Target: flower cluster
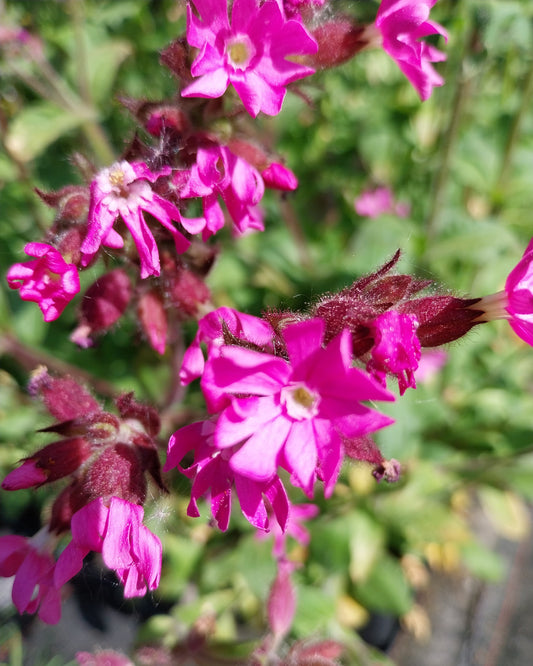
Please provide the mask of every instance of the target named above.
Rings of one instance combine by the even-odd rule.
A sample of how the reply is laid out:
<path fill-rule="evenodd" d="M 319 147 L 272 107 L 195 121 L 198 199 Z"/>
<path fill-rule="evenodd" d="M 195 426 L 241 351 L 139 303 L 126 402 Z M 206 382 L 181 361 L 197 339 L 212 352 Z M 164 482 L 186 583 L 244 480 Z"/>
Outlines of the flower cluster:
<path fill-rule="evenodd" d="M 19 612 L 38 612 L 43 622 L 54 623 L 60 619 L 60 588 L 81 570 L 85 556 L 91 551 L 102 553 L 104 563 L 115 572 L 123 584 L 125 597 L 141 596 L 158 586 L 161 568 L 161 542 L 142 523 L 147 486 L 146 473 L 163 489 L 155 438 L 159 429 L 159 418 L 153 410 L 134 401 L 132 395 L 121 396 L 116 400 L 119 416 L 103 411 L 91 395 L 70 377 L 58 378 L 49 375 L 45 368 L 40 368 L 31 379 L 30 392 L 41 397 L 48 410 L 59 422 L 45 430 L 60 434 L 63 438 L 40 449 L 4 478 L 2 488 L 10 491 L 39 486 L 70 477 L 70 482 L 57 497 L 52 507 L 49 524 L 33 537 L 0 536 L 0 576 L 15 576 L 12 599 Z M 73 537 L 56 562 L 53 557 L 56 541 L 69 530 Z"/>

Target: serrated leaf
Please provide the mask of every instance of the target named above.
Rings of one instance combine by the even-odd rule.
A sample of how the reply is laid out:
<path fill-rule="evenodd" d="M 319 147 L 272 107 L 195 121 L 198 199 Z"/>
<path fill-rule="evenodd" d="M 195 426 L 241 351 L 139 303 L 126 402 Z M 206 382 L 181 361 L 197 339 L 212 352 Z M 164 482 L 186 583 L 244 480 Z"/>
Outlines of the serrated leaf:
<path fill-rule="evenodd" d="M 9 126 L 6 137 L 6 144 L 9 150 L 21 163 L 30 161 L 39 155 L 51 144 L 63 135 L 87 121 L 96 119 L 93 111 L 88 109 L 79 113 L 67 111 L 52 103 L 45 101 L 28 106 L 20 112 Z"/>

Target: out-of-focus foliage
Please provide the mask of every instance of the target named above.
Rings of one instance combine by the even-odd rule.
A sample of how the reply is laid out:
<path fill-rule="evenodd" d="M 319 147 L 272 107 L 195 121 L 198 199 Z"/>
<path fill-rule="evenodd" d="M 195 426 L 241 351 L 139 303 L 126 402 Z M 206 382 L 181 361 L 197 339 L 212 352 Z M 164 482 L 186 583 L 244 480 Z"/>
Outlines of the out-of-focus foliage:
<path fill-rule="evenodd" d="M 533 7 L 530 1 L 439 0 L 434 17 L 449 30 L 448 61 L 439 66 L 447 82 L 423 105 L 386 53 L 368 50 L 334 71 L 321 72 L 300 84 L 300 95 L 289 94 L 279 118 L 258 120 L 256 132 L 272 137 L 272 144 L 300 180 L 295 194 L 267 197 L 266 232 L 234 241 L 224 236 L 218 262 L 208 279 L 216 302 L 256 314 L 269 307 L 304 307 L 325 291 L 341 288 L 388 259 L 400 246 L 404 270 L 438 281 L 455 293 L 479 296 L 498 291 L 533 234 Z M 417 594 L 413 568 L 453 571 L 462 566 L 491 581 L 502 573 L 502 562 L 476 542 L 468 524 L 471 509 L 480 505 L 503 535 L 524 536 L 524 502 L 533 499 L 533 353 L 502 322 L 475 328 L 466 341 L 450 346 L 444 370 L 388 408 L 397 423 L 377 436 L 385 457 L 400 459 L 404 471 L 397 485 L 377 485 L 364 465 L 347 466 L 332 499 L 315 498 L 322 512 L 310 525 L 311 542 L 307 551 L 296 545 L 292 554 L 302 565 L 296 572 L 298 606 L 291 639 L 319 636 L 347 640 L 375 611 L 403 617 L 410 609 Z M 176 95 L 175 80 L 157 63 L 160 50 L 184 30 L 184 4 L 173 0 L 91 0 L 66 2 L 6 0 L 0 21 L 16 23 L 41 38 L 57 76 L 55 98 L 43 100 L 27 81 L 35 74 L 30 63 L 0 62 L 0 123 L 5 151 L 0 152 L 0 205 L 3 271 L 23 257 L 23 244 L 36 239 L 51 222 L 50 213 L 33 193 L 33 186 L 47 191 L 80 180 L 71 158 L 76 152 L 103 166 L 111 155 L 117 156 L 136 130 L 132 119 L 117 101 L 117 95 L 158 100 Z M 203 505 L 201 519 L 187 519 L 188 480 L 168 477 L 173 493 L 154 502 L 148 524 L 162 538 L 165 557 L 160 596 L 169 612 L 152 617 L 141 631 L 140 642 L 160 641 L 167 649 L 180 643 L 199 617 L 214 615 L 217 623 L 210 640 L 222 654 L 242 657 L 265 631 L 264 602 L 275 573 L 270 540 L 257 540 L 235 510 L 229 532 L 221 535 L 208 526 L 208 509 Z M 58 321 L 44 325 L 38 308 L 10 292 L 3 281 L 0 296 L 0 468 L 3 474 L 46 439 L 35 431 L 50 424 L 23 390 L 31 367 L 51 359 L 79 368 L 114 390 L 129 390 L 165 409 L 169 426 L 201 413 L 201 400 L 194 388 L 183 405 L 166 405 L 174 369 L 168 353 L 162 359 L 142 341 L 135 321 L 123 321 L 94 348 L 80 351 L 67 339 L 76 322 L 72 304 Z M 366 186 L 389 184 L 398 198 L 412 204 L 409 218 L 360 219 L 353 209 L 353 200 Z M 34 501 L 46 511 L 48 491 L 0 494 L 0 510 L 9 528 Z M 377 663 L 354 638 L 350 664 Z M 369 11 L 369 3 L 345 2 L 344 10 L 356 16 Z M 95 268 L 84 276 L 88 285 L 97 274 Z M 305 501 L 293 491 L 293 502 Z"/>

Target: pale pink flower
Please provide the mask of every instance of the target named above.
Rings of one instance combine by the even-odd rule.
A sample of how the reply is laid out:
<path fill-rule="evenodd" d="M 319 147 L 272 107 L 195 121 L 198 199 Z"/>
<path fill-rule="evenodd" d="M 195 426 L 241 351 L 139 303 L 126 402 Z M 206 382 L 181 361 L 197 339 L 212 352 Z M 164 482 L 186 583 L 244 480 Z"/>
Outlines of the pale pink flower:
<path fill-rule="evenodd" d="M 54 586 L 54 569 L 56 564 L 51 555 L 49 546 L 50 536 L 48 531 L 44 528 L 32 538 L 10 535 L 0 537 L 0 576 L 5 577 L 15 576 L 12 591 L 12 600 L 19 613 L 37 613 L 40 619 L 49 624 L 55 624 L 59 621 L 61 614 L 61 602 L 59 590 Z"/>
<path fill-rule="evenodd" d="M 440 371 L 447 361 L 448 357 L 448 353 L 441 349 L 429 349 L 425 350 L 422 350 L 418 366 L 415 372 L 415 379 L 418 384 L 423 384 L 431 381 L 434 376 Z"/>
<path fill-rule="evenodd" d="M 164 472 L 176 467 L 193 481 L 187 515 L 195 518 L 200 515 L 196 501 L 205 496 L 209 497 L 212 515 L 220 530 L 224 531 L 228 528 L 233 490 L 237 495 L 243 514 L 252 525 L 259 529 L 268 531 L 271 525 L 265 500 L 267 500 L 281 530 L 285 529 L 289 511 L 289 501 L 281 480 L 276 476 L 268 481 L 257 481 L 248 478 L 232 470 L 228 464 L 233 450 L 220 451 L 213 446 L 213 437 L 216 423 L 210 420 L 192 424 L 179 430 L 172 435 L 169 441 L 167 459 Z M 179 463 L 190 450 L 194 450 L 194 460 L 190 467 L 185 468 Z"/>
<path fill-rule="evenodd" d="M 443 78 L 436 72 L 431 63 L 446 60 L 446 55 L 421 39 L 434 34 L 443 35 L 447 41 L 447 32 L 442 26 L 428 19 L 431 9 L 435 4 L 437 0 L 382 0 L 377 15 L 375 25 L 381 35 L 383 48 L 396 62 L 401 70 L 417 91 L 423 101 L 429 98 L 434 86 L 442 86 L 444 82 Z"/>
<path fill-rule="evenodd" d="M 210 382 L 201 385 L 205 393 L 225 391 L 233 399 L 220 415 L 215 432 L 215 445 L 222 450 L 244 443 L 231 457 L 230 464 L 234 471 L 257 481 L 267 481 L 274 478 L 279 464 L 291 472 L 291 481 L 311 496 L 317 475 L 324 481 L 326 497 L 331 494 L 339 472 L 343 456 L 342 438 L 352 438 L 371 432 L 391 423 L 391 419 L 361 404 L 363 400 L 394 400 L 393 396 L 366 373 L 352 366 L 351 333 L 346 329 L 323 348 L 325 323 L 320 318 L 288 325 L 282 332 L 289 360 L 235 346 L 224 346 L 208 364 L 211 369 Z"/>
<path fill-rule="evenodd" d="M 395 202 L 392 191 L 387 187 L 379 187 L 372 190 L 365 190 L 354 200 L 354 207 L 359 216 L 375 218 L 383 214 L 391 214 L 403 218 L 407 217 L 410 212 L 410 205 L 404 202 Z"/>
<path fill-rule="evenodd" d="M 67 263 L 57 249 L 45 243 L 28 243 L 24 249 L 27 255 L 36 259 L 13 265 L 9 270 L 6 277 L 10 289 L 18 289 L 22 300 L 36 302 L 43 313 L 44 321 L 49 322 L 58 318 L 66 306 L 80 290 L 78 271 L 75 265 Z"/>
<path fill-rule="evenodd" d="M 284 531 L 277 523 L 273 524 L 272 532 L 274 539 L 274 543 L 272 553 L 278 559 L 286 557 L 287 553 L 286 544 L 288 536 L 292 537 L 296 541 L 302 546 L 307 546 L 310 541 L 310 536 L 309 532 L 305 526 L 304 522 L 317 516 L 319 512 L 318 506 L 311 504 L 291 504 L 287 523 Z M 256 536 L 261 540 L 269 536 L 263 532 L 258 532 Z"/>
<path fill-rule="evenodd" d="M 152 172 L 145 163 L 121 161 L 101 171 L 91 183 L 88 222 L 88 233 L 81 247 L 83 265 L 90 263 L 102 244 L 114 248 L 123 247 L 124 242 L 122 238 L 112 227 L 120 216 L 132 236 L 139 254 L 141 265 L 141 279 L 160 273 L 159 253 L 155 239 L 144 217 L 143 211 L 147 212 L 159 221 L 172 236 L 178 253 L 182 253 L 189 247 L 190 243 L 181 232 L 174 227 L 172 221 L 178 222 L 191 234 L 197 233 L 204 227 L 204 220 L 184 218 L 176 206 L 157 194 L 150 185 L 162 176 L 168 176 L 171 172 L 171 167 L 166 167 L 156 172 Z"/>
<path fill-rule="evenodd" d="M 144 512 L 142 507 L 117 497 L 111 497 L 107 505 L 99 498 L 86 505 L 72 516 L 71 522 L 72 540 L 63 551 L 57 561 L 54 578 L 56 587 L 60 587 L 81 570 L 84 558 L 90 551 L 101 552 L 105 565 L 115 571 L 124 588 L 124 596 L 128 598 L 142 596 L 149 590 L 156 589 L 160 580 L 162 548 L 160 540 L 142 524 Z"/>
<path fill-rule="evenodd" d="M 484 321 L 503 318 L 508 319 L 511 327 L 516 334 L 529 345 L 533 346 L 533 238 L 528 245 L 521 259 L 509 275 L 506 281 L 504 290 L 495 294 L 482 298 L 472 306 L 472 309 L 481 310 L 484 314 L 477 319 Z"/>
<path fill-rule="evenodd" d="M 421 354 L 421 345 L 416 333 L 418 326 L 417 318 L 410 314 L 402 314 L 392 310 L 388 310 L 374 319 L 370 326 L 374 340 L 371 352 L 371 359 L 367 365 L 367 370 L 373 374 L 380 382 L 386 385 L 386 375 L 391 374 L 397 376 L 400 393 L 402 396 L 407 388 L 416 388 L 416 384 L 414 372 L 417 369 Z"/>
<path fill-rule="evenodd" d="M 182 96 L 216 98 L 222 96 L 230 84 L 234 87 L 249 114 L 255 117 L 261 111 L 269 115 L 276 115 L 280 112 L 288 83 L 314 73 L 314 69 L 286 57 L 315 53 L 318 45 L 299 21 L 286 19 L 276 0 L 267 0 L 261 4 L 256 0 L 234 0 L 231 13 L 231 23 L 228 17 L 228 0 L 193 0 L 199 16 L 194 15 L 190 2 L 187 7 L 187 42 L 201 50 L 191 66 L 192 75 L 199 78 L 182 90 Z"/>
<path fill-rule="evenodd" d="M 190 170 L 188 178 L 183 182 L 183 173 L 177 173 L 174 181 L 182 198 L 202 197 L 205 225 L 202 230 L 202 239 L 206 240 L 224 226 L 224 214 L 218 200 L 219 196 L 223 199 L 235 226 L 235 232 L 240 235 L 252 230 L 264 230 L 262 215 L 257 205 L 263 197 L 265 188 L 263 179 L 258 171 L 245 160 L 236 155 L 225 146 L 212 146 L 205 148 L 198 148 L 197 160 Z"/>

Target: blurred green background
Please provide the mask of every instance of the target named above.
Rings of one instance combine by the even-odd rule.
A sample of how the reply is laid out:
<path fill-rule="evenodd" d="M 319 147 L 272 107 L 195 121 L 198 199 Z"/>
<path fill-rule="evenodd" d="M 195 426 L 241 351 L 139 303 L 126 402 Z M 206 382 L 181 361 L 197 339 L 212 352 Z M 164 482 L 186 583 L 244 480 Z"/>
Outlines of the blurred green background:
<path fill-rule="evenodd" d="M 528 0 L 440 0 L 430 16 L 448 29 L 447 62 L 437 65 L 447 83 L 422 104 L 393 61 L 382 51 L 366 51 L 334 71 L 323 71 L 299 84 L 301 95 L 288 94 L 281 115 L 242 125 L 281 155 L 299 178 L 299 190 L 283 197 L 269 192 L 265 198 L 266 232 L 234 241 L 228 235 L 216 240 L 222 251 L 208 281 L 216 303 L 256 314 L 269 307 L 305 308 L 324 292 L 341 288 L 403 250 L 400 270 L 431 279 L 457 295 L 481 296 L 499 291 L 533 234 L 533 4 Z M 387 662 L 351 638 L 374 610 L 407 619 L 416 600 L 416 571 L 467 569 L 488 580 L 499 580 L 505 564 L 473 537 L 469 518 L 473 506 L 485 509 L 497 531 L 509 538 L 523 538 L 529 527 L 526 505 L 533 497 L 532 413 L 533 353 L 502 321 L 476 328 L 465 340 L 449 346 L 445 368 L 387 408 L 397 423 L 376 436 L 385 457 L 401 460 L 404 474 L 396 485 L 376 484 L 366 466 L 347 463 L 333 498 L 315 497 L 322 513 L 310 525 L 312 540 L 307 551 L 294 544 L 292 555 L 303 564 L 296 574 L 299 604 L 290 639 L 320 636 L 352 641 L 349 664 Z M 4 277 L 10 264 L 24 260 L 24 243 L 41 240 L 54 215 L 33 193 L 34 186 L 47 191 L 81 180 L 70 159 L 76 151 L 103 167 L 119 156 L 135 132 L 135 122 L 116 100 L 117 94 L 159 101 L 176 95 L 176 79 L 158 63 L 159 52 L 185 29 L 184 4 L 171 0 L 71 0 L 66 2 L 7 0 L 0 7 L 0 25 L 17 25 L 42 38 L 50 79 L 27 57 L 0 58 L 0 227 L 2 270 L 0 293 L 0 470 L 3 476 L 22 457 L 50 440 L 36 429 L 50 425 L 49 416 L 24 393 L 30 367 L 47 362 L 51 369 L 80 368 L 108 404 L 112 391 L 134 390 L 138 398 L 164 407 L 173 372 L 170 354 L 160 358 L 143 340 L 133 317 L 126 317 L 92 349 L 80 350 L 67 340 L 76 323 L 75 302 L 54 323 L 44 325 L 39 308 L 8 289 Z M 244 653 L 265 631 L 264 602 L 276 570 L 269 540 L 258 541 L 236 509 L 226 535 L 209 529 L 207 506 L 198 520 L 187 519 L 188 480 L 168 477 L 175 492 L 148 505 L 148 526 L 163 539 L 165 557 L 160 596 L 169 611 L 152 617 L 142 628 L 139 640 L 171 646 L 182 639 L 198 617 L 209 611 L 216 615 L 215 640 L 227 654 Z M 398 199 L 412 205 L 409 217 L 361 218 L 354 212 L 354 200 L 365 188 L 389 185 Z M 17 525 L 30 504 L 46 513 L 54 489 L 0 494 L 0 511 L 7 529 Z M 171 425 L 201 414 L 202 401 L 195 387 L 181 404 L 165 406 L 168 427 L 161 440 L 163 453 Z M 331 2 L 333 7 L 361 20 L 373 20 L 377 2 Z M 9 646 L 1 658 L 14 660 L 21 640 L 15 623 L 6 619 Z M 81 276 L 86 286 L 98 275 L 98 266 Z M 305 501 L 299 493 L 290 491 L 294 503 Z"/>

